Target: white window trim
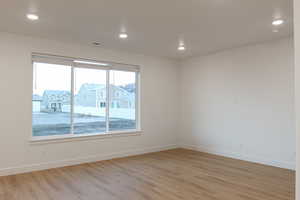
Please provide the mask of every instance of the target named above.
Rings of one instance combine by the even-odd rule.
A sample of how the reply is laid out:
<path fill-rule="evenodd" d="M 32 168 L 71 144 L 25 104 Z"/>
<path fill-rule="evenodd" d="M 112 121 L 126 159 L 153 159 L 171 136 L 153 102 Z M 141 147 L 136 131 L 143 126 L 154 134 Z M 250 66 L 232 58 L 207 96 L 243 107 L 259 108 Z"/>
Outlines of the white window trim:
<path fill-rule="evenodd" d="M 30 138 L 30 143 L 33 144 L 41 144 L 56 143 L 69 142 L 87 140 L 104 139 L 109 138 L 120 137 L 135 136 L 139 136 L 141 135 L 143 131 L 134 129 L 135 130 L 117 131 L 113 131 L 105 133 L 82 134 L 68 134 L 60 135 L 40 136 L 35 136 Z"/>
<path fill-rule="evenodd" d="M 32 53 L 32 61 L 47 63 L 54 64 L 71 65 L 75 67 L 77 66 L 77 67 L 81 66 L 87 68 L 101 69 L 105 69 L 125 71 L 139 72 L 140 70 L 140 66 L 138 65 L 121 63 L 108 61 L 102 61 L 90 59 L 80 58 L 71 57 L 67 57 L 55 55 L 48 54 Z M 74 63 L 75 60 L 79 60 L 91 62 L 102 63 L 106 63 L 107 65 L 108 66 L 104 66 L 98 65 L 100 66 L 87 64 Z"/>
<path fill-rule="evenodd" d="M 53 64 L 61 64 L 71 66 L 71 100 L 72 104 L 71 109 L 71 114 L 73 116 L 74 96 L 73 98 L 74 90 L 74 68 L 89 68 L 102 70 L 106 70 L 106 84 L 107 88 L 106 93 L 106 131 L 99 133 L 75 134 L 74 135 L 73 130 L 68 134 L 59 135 L 39 136 L 33 136 L 32 131 L 32 121 L 31 126 L 30 138 L 29 140 L 31 144 L 43 144 L 61 142 L 65 142 L 85 140 L 103 139 L 107 138 L 129 136 L 136 136 L 141 135 L 142 131 L 141 126 L 141 118 L 140 95 L 140 68 L 138 65 L 134 65 L 118 63 L 103 61 L 98 61 L 87 59 L 67 57 L 58 56 L 46 54 L 42 54 L 32 53 L 32 70 L 34 70 L 34 62 L 48 63 Z M 136 112 L 135 118 L 136 124 L 136 129 L 113 131 L 108 131 L 109 123 L 109 115 L 110 97 L 109 92 L 110 74 L 110 70 L 129 71 L 135 72 L 136 76 L 135 112 Z M 108 63 L 108 66 L 103 66 L 85 65 L 74 63 L 74 60 L 82 60 L 94 62 Z M 73 123 L 73 118 L 71 115 L 71 124 Z M 73 128 L 73 125 L 70 127 Z"/>

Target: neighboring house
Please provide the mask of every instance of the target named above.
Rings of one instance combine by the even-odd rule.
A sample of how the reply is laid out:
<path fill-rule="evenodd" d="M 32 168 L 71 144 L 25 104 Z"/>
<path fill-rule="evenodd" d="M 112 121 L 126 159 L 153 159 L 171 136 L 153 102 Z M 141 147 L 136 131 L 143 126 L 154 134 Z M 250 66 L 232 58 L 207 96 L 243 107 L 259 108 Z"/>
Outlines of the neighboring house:
<path fill-rule="evenodd" d="M 106 104 L 106 89 L 105 85 L 99 84 L 83 84 L 80 89 L 78 93 L 75 97 L 75 105 L 85 106 L 90 107 L 105 108 Z M 116 86 L 110 85 L 111 89 L 110 99 L 111 101 L 111 107 L 114 108 L 135 108 L 135 97 L 134 93 L 131 93 L 127 91 L 126 90 Z"/>
<path fill-rule="evenodd" d="M 64 108 L 70 105 L 71 98 L 71 94 L 69 91 L 51 90 L 45 90 L 42 97 L 38 95 L 33 95 L 32 99 L 33 107 L 33 112 L 63 112 Z M 88 84 L 86 83 L 81 86 L 78 93 L 74 98 L 75 106 L 89 107 L 93 107 L 99 109 L 106 107 L 106 89 L 105 85 L 97 84 Z M 128 109 L 135 108 L 135 94 L 124 89 L 116 86 L 110 85 L 111 89 L 110 99 L 111 101 L 111 108 L 114 109 L 121 108 Z"/>
<path fill-rule="evenodd" d="M 81 86 L 78 93 L 75 97 L 75 105 L 77 105 L 87 107 L 105 107 L 106 90 L 105 85 L 97 84 L 88 84 L 86 83 Z"/>
<path fill-rule="evenodd" d="M 133 93 L 129 92 L 124 89 L 123 88 L 111 85 L 111 90 L 109 91 L 112 91 L 110 95 L 111 104 L 111 108 L 135 108 L 135 93 Z"/>
<path fill-rule="evenodd" d="M 42 97 L 38 95 L 33 95 L 32 98 L 32 111 L 35 112 L 40 112 L 41 110 Z"/>
<path fill-rule="evenodd" d="M 43 98 L 42 102 L 41 111 L 48 112 L 62 112 L 62 107 L 65 105 L 70 105 L 70 100 L 71 95 L 69 91 L 51 90 L 46 90 L 43 94 Z"/>

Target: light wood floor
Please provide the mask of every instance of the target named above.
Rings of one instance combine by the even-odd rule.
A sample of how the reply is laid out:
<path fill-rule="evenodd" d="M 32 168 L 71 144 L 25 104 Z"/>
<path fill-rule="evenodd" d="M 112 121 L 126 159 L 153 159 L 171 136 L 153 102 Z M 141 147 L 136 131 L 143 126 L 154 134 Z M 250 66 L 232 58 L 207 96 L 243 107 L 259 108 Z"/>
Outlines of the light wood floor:
<path fill-rule="evenodd" d="M 181 200 L 185 199 L 210 200 L 294 200 L 295 173 L 293 171 L 256 164 L 208 154 L 182 149 L 173 150 L 99 162 L 30 173 L 4 177 L 0 177 L 0 200 L 7 200 L 96 200 L 162 200 Z"/>

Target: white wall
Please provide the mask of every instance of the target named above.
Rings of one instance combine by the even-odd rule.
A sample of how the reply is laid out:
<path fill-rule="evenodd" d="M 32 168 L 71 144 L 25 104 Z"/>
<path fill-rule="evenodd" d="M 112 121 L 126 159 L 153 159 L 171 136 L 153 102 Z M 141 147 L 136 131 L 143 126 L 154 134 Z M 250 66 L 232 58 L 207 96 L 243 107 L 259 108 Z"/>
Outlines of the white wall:
<path fill-rule="evenodd" d="M 4 33 L 0 33 L 0 89 L 1 93 L 0 98 L 1 111 L 0 120 L 0 175 L 45 168 L 60 166 L 66 164 L 74 164 L 80 162 L 97 160 L 137 153 L 166 149 L 174 147 L 176 143 L 177 119 L 179 113 L 178 108 L 178 66 L 176 62 L 161 58 L 130 54 L 86 46 L 82 46 L 59 42 Z M 29 143 L 29 139 L 31 134 L 31 109 L 32 77 L 31 52 L 47 53 L 51 54 L 127 63 L 132 64 L 136 64 L 141 66 L 141 101 L 142 113 L 141 111 L 143 133 L 139 136 L 117 137 L 111 138 L 47 144 L 42 144 L 38 145 Z"/>
<path fill-rule="evenodd" d="M 289 38 L 266 43 L 228 50 L 210 55 L 191 59 L 182 62 L 181 71 L 181 116 L 182 128 L 179 137 L 183 146 L 209 152 L 272 165 L 295 169 L 295 153 L 296 149 L 295 142 L 294 113 L 294 83 L 293 40 Z"/>

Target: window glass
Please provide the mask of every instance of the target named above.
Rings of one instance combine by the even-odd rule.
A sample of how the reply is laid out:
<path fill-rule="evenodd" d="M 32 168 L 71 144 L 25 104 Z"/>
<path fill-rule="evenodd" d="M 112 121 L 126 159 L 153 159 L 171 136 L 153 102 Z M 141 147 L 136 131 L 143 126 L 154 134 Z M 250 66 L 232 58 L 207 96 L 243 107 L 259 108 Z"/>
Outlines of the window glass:
<path fill-rule="evenodd" d="M 109 130 L 112 131 L 136 129 L 136 113 L 135 109 L 136 99 L 136 73 L 134 72 L 121 71 L 111 70 L 110 73 L 110 98 L 109 121 Z"/>
<path fill-rule="evenodd" d="M 71 67 L 69 66 L 40 63 L 35 62 L 34 65 L 34 78 L 33 83 L 32 106 L 32 126 L 33 136 L 41 136 L 56 135 L 69 134 L 71 130 L 71 115 L 70 117 L 71 109 L 70 107 L 71 103 Z"/>
<path fill-rule="evenodd" d="M 74 134 L 103 133 L 106 131 L 106 71 L 102 70 L 85 68 L 74 68 L 74 101 L 73 128 Z"/>

